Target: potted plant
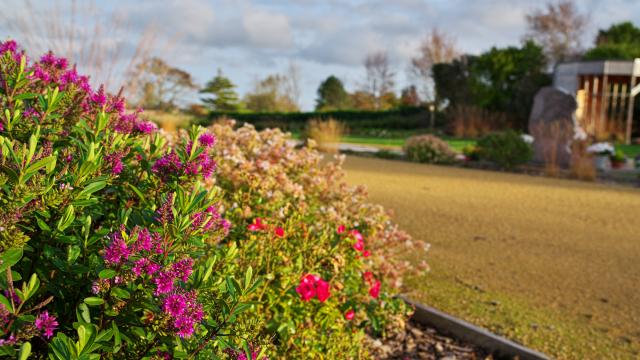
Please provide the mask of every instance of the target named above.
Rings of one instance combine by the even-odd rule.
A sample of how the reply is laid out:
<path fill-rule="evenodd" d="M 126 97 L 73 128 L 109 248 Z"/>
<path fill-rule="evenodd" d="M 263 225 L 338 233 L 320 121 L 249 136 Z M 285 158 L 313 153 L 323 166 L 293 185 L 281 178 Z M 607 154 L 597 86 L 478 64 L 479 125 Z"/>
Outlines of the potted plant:
<path fill-rule="evenodd" d="M 622 150 L 619 149 L 614 152 L 614 154 L 610 156 L 611 163 L 613 168 L 618 169 L 622 168 L 625 166 L 626 162 L 626 156 Z"/>
<path fill-rule="evenodd" d="M 611 144 L 607 142 L 602 142 L 598 143 L 591 144 L 587 149 L 587 153 L 591 154 L 594 158 L 595 169 L 602 171 L 606 171 L 611 169 L 611 161 L 610 157 L 614 154 L 615 150 Z"/>

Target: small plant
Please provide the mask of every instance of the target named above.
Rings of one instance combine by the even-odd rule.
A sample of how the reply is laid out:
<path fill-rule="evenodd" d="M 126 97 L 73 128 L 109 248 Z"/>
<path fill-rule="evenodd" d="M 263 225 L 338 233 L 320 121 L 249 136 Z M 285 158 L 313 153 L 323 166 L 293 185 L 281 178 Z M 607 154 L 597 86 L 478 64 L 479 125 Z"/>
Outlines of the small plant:
<path fill-rule="evenodd" d="M 617 149 L 610 158 L 611 158 L 611 162 L 613 167 L 616 168 L 620 168 L 624 166 L 626 161 L 626 155 L 621 149 Z"/>
<path fill-rule="evenodd" d="M 533 151 L 530 145 L 515 131 L 510 130 L 505 132 L 489 134 L 478 141 L 477 145 L 481 159 L 490 161 L 505 169 L 512 169 L 518 166 L 526 163 L 532 159 Z"/>
<path fill-rule="evenodd" d="M 346 131 L 344 124 L 330 117 L 328 120 L 316 119 L 312 119 L 307 123 L 306 132 L 307 137 L 315 141 L 320 151 L 331 153 L 336 153 L 338 150 L 338 145 L 342 137 Z"/>
<path fill-rule="evenodd" d="M 463 156 L 464 155 L 466 160 L 469 161 L 476 161 L 480 160 L 480 156 L 477 145 L 469 144 L 462 149 Z"/>
<path fill-rule="evenodd" d="M 407 156 L 410 160 L 425 163 L 429 163 L 442 164 L 451 163 L 455 160 L 456 152 L 444 141 L 433 135 L 427 134 L 410 137 L 406 142 L 404 146 L 404 150 Z"/>
<path fill-rule="evenodd" d="M 599 142 L 591 145 L 586 148 L 586 152 L 587 152 L 594 155 L 601 156 L 611 156 L 615 154 L 615 149 L 610 143 L 606 142 Z"/>

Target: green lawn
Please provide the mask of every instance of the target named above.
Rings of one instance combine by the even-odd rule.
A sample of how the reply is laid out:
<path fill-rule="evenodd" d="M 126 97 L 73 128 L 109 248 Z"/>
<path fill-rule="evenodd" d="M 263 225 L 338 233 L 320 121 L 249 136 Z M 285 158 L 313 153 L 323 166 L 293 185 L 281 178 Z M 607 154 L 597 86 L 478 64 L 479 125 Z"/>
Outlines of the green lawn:
<path fill-rule="evenodd" d="M 623 150 L 622 151 L 629 157 L 633 157 L 634 158 L 639 155 L 640 155 L 640 144 L 636 144 L 628 145 L 620 144 L 615 146 L 618 148 Z"/>

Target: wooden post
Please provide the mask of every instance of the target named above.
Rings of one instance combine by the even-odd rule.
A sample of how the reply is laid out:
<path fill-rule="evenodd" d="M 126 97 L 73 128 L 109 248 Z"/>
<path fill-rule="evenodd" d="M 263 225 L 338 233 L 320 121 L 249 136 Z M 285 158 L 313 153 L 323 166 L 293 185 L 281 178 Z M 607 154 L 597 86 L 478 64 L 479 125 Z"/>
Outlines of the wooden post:
<path fill-rule="evenodd" d="M 607 70 L 605 67 L 605 73 L 603 77 L 602 89 L 600 99 L 600 126 L 599 124 L 600 129 L 604 129 L 605 132 L 607 132 L 608 122 L 608 114 L 607 116 L 609 105 L 608 107 L 609 101 L 609 89 L 608 76 L 606 72 Z"/>
<path fill-rule="evenodd" d="M 636 76 L 640 71 L 640 59 L 635 59 L 632 67 L 632 71 L 629 89 L 628 105 L 628 109 L 626 123 L 626 127 L 625 138 L 626 144 L 631 144 L 631 140 L 632 124 L 633 116 L 634 100 L 635 96 L 640 90 L 640 85 L 636 86 Z"/>

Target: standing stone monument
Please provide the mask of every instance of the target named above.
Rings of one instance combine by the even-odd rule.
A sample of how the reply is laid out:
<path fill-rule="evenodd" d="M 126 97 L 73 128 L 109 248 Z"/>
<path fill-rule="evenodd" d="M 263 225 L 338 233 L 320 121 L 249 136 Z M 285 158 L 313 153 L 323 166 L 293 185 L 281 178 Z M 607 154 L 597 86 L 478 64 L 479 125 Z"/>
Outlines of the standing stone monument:
<path fill-rule="evenodd" d="M 579 130 L 576 125 L 574 114 L 577 107 L 577 102 L 573 96 L 559 89 L 550 86 L 541 88 L 535 96 L 529 120 L 529 132 L 534 138 L 533 146 L 534 152 L 534 161 L 546 164 L 552 162 L 556 165 L 562 167 L 569 167 L 571 159 L 571 153 L 570 146 L 576 134 Z"/>

